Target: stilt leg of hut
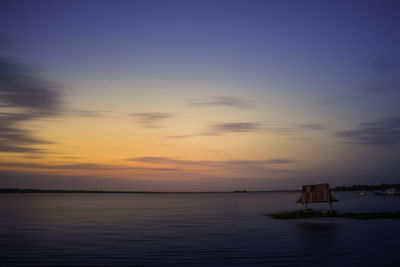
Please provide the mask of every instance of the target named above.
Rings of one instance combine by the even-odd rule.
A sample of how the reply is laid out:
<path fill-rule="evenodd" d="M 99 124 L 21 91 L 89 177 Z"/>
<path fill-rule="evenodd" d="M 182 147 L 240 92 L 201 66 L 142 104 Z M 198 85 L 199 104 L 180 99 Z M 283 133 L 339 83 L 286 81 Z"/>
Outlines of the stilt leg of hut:
<path fill-rule="evenodd" d="M 330 211 L 331 214 L 333 211 L 332 207 L 332 203 L 333 202 L 329 201 Z"/>
<path fill-rule="evenodd" d="M 308 209 L 307 208 L 307 202 L 304 202 L 303 205 L 303 213 L 306 214 Z"/>

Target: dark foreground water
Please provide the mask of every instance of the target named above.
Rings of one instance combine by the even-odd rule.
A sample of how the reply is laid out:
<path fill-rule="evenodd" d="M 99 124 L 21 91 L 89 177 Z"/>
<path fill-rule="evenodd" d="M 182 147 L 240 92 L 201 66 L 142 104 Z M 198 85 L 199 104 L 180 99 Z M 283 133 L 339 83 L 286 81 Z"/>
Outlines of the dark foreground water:
<path fill-rule="evenodd" d="M 400 220 L 379 219 L 364 221 L 335 218 L 325 218 L 294 220 L 274 220 L 264 215 L 271 212 L 300 209 L 295 203 L 300 193 L 201 193 L 161 194 L 0 194 L 0 266 L 130 266 L 134 265 L 203 266 L 300 266 L 307 265 L 328 266 L 400 266 Z M 355 193 L 335 192 L 335 196 L 341 201 L 334 206 L 339 212 L 354 211 L 396 211 L 400 209 L 400 197 L 372 196 L 360 197 Z M 315 208 L 326 209 L 328 204 L 316 204 Z"/>

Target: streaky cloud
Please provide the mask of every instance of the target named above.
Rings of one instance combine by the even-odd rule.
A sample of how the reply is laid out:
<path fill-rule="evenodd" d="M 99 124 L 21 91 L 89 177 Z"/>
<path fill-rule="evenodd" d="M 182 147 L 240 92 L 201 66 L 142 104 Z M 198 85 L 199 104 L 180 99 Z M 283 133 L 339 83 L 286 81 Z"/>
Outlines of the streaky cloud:
<path fill-rule="evenodd" d="M 292 135 L 303 132 L 308 131 L 320 131 L 328 129 L 325 125 L 317 123 L 291 124 L 278 123 L 270 122 L 254 122 L 250 121 L 248 122 L 220 122 L 214 123 L 209 126 L 207 130 L 201 133 L 193 134 L 187 134 L 167 136 L 167 138 L 176 139 L 180 139 L 196 137 L 209 136 L 217 136 L 232 133 L 240 133 L 249 132 L 264 131 L 275 134 L 282 135 Z"/>
<path fill-rule="evenodd" d="M 3 57 L 0 61 L 0 99 L 3 104 L 11 105 L 18 108 L 35 110 L 36 111 L 51 112 L 53 113 L 58 111 L 61 105 L 59 92 L 55 90 L 56 86 L 50 82 L 37 77 L 35 75 L 28 67 L 13 62 Z"/>
<path fill-rule="evenodd" d="M 134 113 L 128 114 L 132 117 L 133 117 L 136 122 L 144 127 L 149 128 L 158 128 L 162 127 L 160 125 L 162 121 L 172 118 L 175 115 L 168 113 L 152 112 L 149 112 L 145 113 Z"/>
<path fill-rule="evenodd" d="M 321 130 L 325 130 L 328 128 L 324 125 L 320 124 L 298 124 L 297 127 L 301 129 L 308 130 L 314 130 L 312 131 L 316 130 L 317 131 Z"/>
<path fill-rule="evenodd" d="M 69 113 L 72 115 L 82 117 L 99 117 L 103 116 L 106 111 L 98 110 L 71 110 Z"/>
<path fill-rule="evenodd" d="M 264 163 L 269 164 L 287 164 L 296 163 L 299 161 L 297 160 L 289 159 L 279 158 L 277 159 L 275 159 L 265 160 Z"/>
<path fill-rule="evenodd" d="M 14 62 L 7 58 L 0 58 L 0 111 L 8 111 L 0 113 L 0 152 L 31 153 L 45 153 L 43 149 L 32 147 L 32 145 L 45 144 L 49 144 L 50 142 L 33 137 L 32 132 L 21 127 L 26 122 L 56 115 L 60 113 L 61 109 L 61 97 L 60 92 L 56 90 L 57 86 L 55 84 L 38 77 L 32 69 Z"/>
<path fill-rule="evenodd" d="M 25 153 L 42 153 L 46 152 L 42 149 L 31 147 L 20 146 L 16 146 L 12 144 L 7 144 L 2 142 L 2 140 L 0 140 L 0 152 L 6 152 Z"/>
<path fill-rule="evenodd" d="M 174 158 L 166 157 L 137 157 L 135 158 L 131 158 L 127 160 L 138 162 L 156 164 L 169 164 L 188 165 L 205 165 L 209 164 L 210 165 L 216 162 L 208 161 L 199 161 L 183 160 Z"/>
<path fill-rule="evenodd" d="M 250 106 L 250 104 L 246 101 L 242 99 L 234 97 L 224 96 L 220 96 L 222 97 L 216 97 L 210 100 L 204 101 L 195 100 L 190 103 L 195 106 L 212 107 L 226 106 L 229 107 L 240 108 L 242 109 L 251 107 Z"/>
<path fill-rule="evenodd" d="M 376 81 L 371 81 L 368 85 L 366 89 L 368 92 L 375 93 L 379 93 L 396 91 L 400 90 L 400 80 L 374 80 Z"/>
<path fill-rule="evenodd" d="M 271 133 L 282 135 L 292 135 L 306 132 L 307 131 L 322 131 L 327 129 L 327 126 L 324 125 L 319 123 L 283 123 L 269 122 L 265 122 L 263 128 L 265 130 Z"/>
<path fill-rule="evenodd" d="M 151 177 L 146 176 L 142 180 L 143 174 L 139 177 L 135 176 L 129 179 L 123 178 L 116 176 L 71 175 L 65 174 L 41 173 L 18 171 L 6 171 L 0 170 L 0 187 L 5 188 L 19 188 L 48 189 L 95 190 L 141 191 L 164 192 L 185 192 L 226 191 L 231 191 L 244 188 L 248 190 L 265 190 L 273 188 L 276 189 L 277 181 L 289 184 L 284 189 L 294 189 L 299 182 L 299 174 L 297 171 L 296 176 L 290 173 L 288 178 L 284 177 L 276 178 L 274 173 L 274 177 L 262 178 L 254 177 L 240 178 L 219 176 L 203 174 L 190 174 L 195 179 L 163 179 L 163 177 Z"/>
<path fill-rule="evenodd" d="M 351 130 L 337 132 L 337 136 L 347 141 L 347 142 L 357 144 L 369 146 L 383 146 L 400 145 L 400 117 L 393 117 L 391 118 L 387 118 L 372 122 L 368 122 L 359 124 L 355 129 Z"/>
<path fill-rule="evenodd" d="M 150 157 L 138 157 L 126 159 L 130 161 L 139 162 L 153 164 L 168 164 L 187 165 L 210 166 L 226 166 L 226 167 L 235 165 L 239 166 L 260 165 L 269 165 L 286 164 L 290 164 L 298 162 L 297 160 L 283 158 L 260 160 L 229 160 L 225 161 L 195 160 L 190 160 L 180 159 L 168 157 L 154 157 L 148 156 Z"/>
<path fill-rule="evenodd" d="M 55 165 L 51 165 L 32 163 L 5 162 L 1 162 L 0 167 L 24 168 L 41 169 L 65 170 L 124 170 L 129 170 L 152 171 L 177 171 L 177 168 L 159 168 L 147 167 L 129 166 L 123 165 L 125 166 L 113 165 L 103 164 L 85 163 L 71 164 Z"/>
<path fill-rule="evenodd" d="M 296 133 L 297 131 L 298 133 L 298 129 L 297 127 L 282 125 L 275 125 L 267 124 L 264 126 L 264 130 L 271 133 L 281 135 L 291 135 Z"/>
<path fill-rule="evenodd" d="M 207 173 L 219 173 L 223 174 L 227 177 L 241 177 L 247 179 L 248 177 L 261 178 L 271 175 L 286 175 L 294 172 L 292 164 L 297 163 L 297 160 L 281 158 L 277 159 L 255 160 L 245 160 L 241 159 L 237 160 L 228 160 L 224 161 L 218 160 L 191 160 L 169 157 L 134 157 L 126 160 L 152 165 L 150 166 L 169 167 L 176 167 L 184 170 L 175 174 L 184 175 L 188 177 L 192 177 L 195 175 Z"/>
<path fill-rule="evenodd" d="M 372 61 L 372 67 L 374 71 L 379 72 L 383 72 L 383 73 L 396 71 L 398 67 L 398 64 L 394 58 L 386 57 L 379 57 L 381 58 L 376 58 L 373 60 Z"/>
<path fill-rule="evenodd" d="M 189 138 L 203 136 L 202 134 L 184 134 L 182 135 L 176 135 L 166 136 L 166 138 L 175 139 L 180 139 Z"/>
<path fill-rule="evenodd" d="M 400 91 L 400 75 L 398 66 L 398 62 L 394 58 L 387 57 L 382 58 L 378 58 L 374 60 L 372 66 L 374 79 L 369 81 L 366 87 L 366 91 L 372 93 L 384 93 L 396 91 Z"/>
<path fill-rule="evenodd" d="M 43 116 L 32 113 L 33 114 L 9 113 L 0 113 L 0 152 L 32 153 L 42 153 L 46 152 L 42 149 L 32 147 L 32 145 L 49 144 L 52 142 L 47 141 L 34 137 L 31 131 L 24 129 L 19 127 L 20 124 L 25 122 Z"/>
<path fill-rule="evenodd" d="M 255 122 L 219 122 L 221 123 L 216 123 L 211 126 L 209 130 L 204 134 L 207 135 L 217 135 L 229 133 L 234 133 L 251 132 L 256 131 L 260 129 L 260 124 Z"/>

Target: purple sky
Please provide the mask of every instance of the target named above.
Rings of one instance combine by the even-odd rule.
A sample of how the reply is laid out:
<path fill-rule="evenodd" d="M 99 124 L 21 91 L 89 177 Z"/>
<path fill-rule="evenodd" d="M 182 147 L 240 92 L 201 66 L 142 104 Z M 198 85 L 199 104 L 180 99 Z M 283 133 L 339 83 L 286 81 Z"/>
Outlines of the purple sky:
<path fill-rule="evenodd" d="M 148 1 L 2 1 L 0 5 L 0 160 L 2 176 L 0 187 L 72 188 L 170 190 L 209 190 L 297 188 L 303 182 L 329 182 L 336 184 L 398 182 L 400 177 L 400 33 L 399 1 Z M 129 160 L 148 157 L 164 159 L 156 162 Z M 175 170 L 167 174 L 159 169 Z"/>

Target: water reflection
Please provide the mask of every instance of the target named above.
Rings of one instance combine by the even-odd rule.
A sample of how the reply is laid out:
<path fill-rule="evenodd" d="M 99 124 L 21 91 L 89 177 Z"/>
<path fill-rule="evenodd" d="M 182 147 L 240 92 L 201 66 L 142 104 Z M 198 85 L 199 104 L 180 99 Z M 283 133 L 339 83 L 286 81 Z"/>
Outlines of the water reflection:
<path fill-rule="evenodd" d="M 295 220 L 274 220 L 264 214 L 288 209 L 292 210 L 298 208 L 294 200 L 299 193 L 259 193 L 237 194 L 213 194 L 162 194 L 150 195 L 126 194 L 122 195 L 102 194 L 0 194 L 0 223 L 0 263 L 6 266 L 57 266 L 61 265 L 78 266 L 128 266 L 137 265 L 204 266 L 215 265 L 230 266 L 234 265 L 279 266 L 315 264 L 321 266 L 358 265 L 379 262 L 374 260 L 375 255 L 385 256 L 386 262 L 397 258 L 397 254 L 388 249 L 400 240 L 399 221 L 355 221 L 330 218 Z M 349 201 L 345 197 L 340 198 L 346 208 L 353 208 L 351 203 L 370 205 L 373 200 L 361 202 Z M 398 207 L 400 203 L 397 199 L 387 199 L 385 206 Z M 386 244 L 380 244 L 378 250 L 374 247 L 382 237 Z"/>
<path fill-rule="evenodd" d="M 341 230 L 342 225 L 338 222 L 317 220 L 311 220 L 309 221 L 303 221 L 295 223 L 300 240 L 299 244 L 308 256 L 308 262 L 312 262 L 314 264 L 326 266 L 333 266 L 339 263 L 343 257 L 347 253 L 341 249 L 338 240 L 339 233 Z"/>
<path fill-rule="evenodd" d="M 299 231 L 298 231 L 301 235 L 304 240 L 312 242 L 319 241 L 333 242 L 337 234 L 337 233 L 341 226 L 339 223 L 335 222 L 310 221 L 309 221 L 296 222 L 296 226 Z"/>

